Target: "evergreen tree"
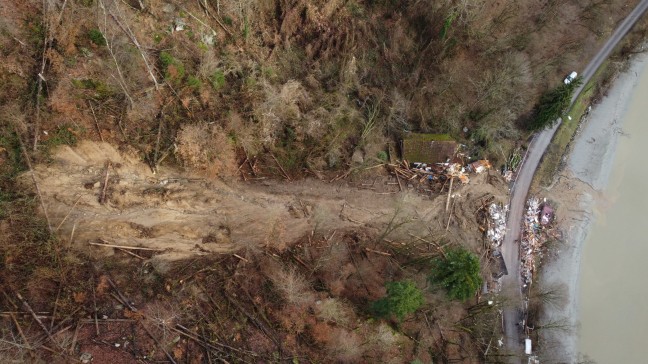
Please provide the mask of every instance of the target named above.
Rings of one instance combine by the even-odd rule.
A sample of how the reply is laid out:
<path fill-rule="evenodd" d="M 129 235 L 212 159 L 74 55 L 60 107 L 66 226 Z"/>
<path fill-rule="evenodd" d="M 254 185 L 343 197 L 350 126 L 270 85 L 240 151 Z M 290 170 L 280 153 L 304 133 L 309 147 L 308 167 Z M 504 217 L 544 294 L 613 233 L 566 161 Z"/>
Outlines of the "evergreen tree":
<path fill-rule="evenodd" d="M 569 84 L 562 84 L 554 89 L 549 91 L 542 95 L 540 102 L 534 111 L 534 115 L 529 125 L 529 130 L 540 130 L 552 126 L 560 118 L 564 117 L 571 103 L 571 99 L 575 90 L 582 82 L 582 78 L 578 77 Z"/>
<path fill-rule="evenodd" d="M 398 281 L 396 282 L 390 282 L 386 284 L 387 296 L 376 301 L 372 304 L 371 308 L 375 315 L 381 317 L 388 317 L 392 315 L 396 316 L 400 321 L 407 315 L 416 311 L 424 302 L 422 292 L 417 288 L 413 282 L 407 281 Z"/>
<path fill-rule="evenodd" d="M 478 257 L 474 254 L 464 249 L 455 249 L 447 252 L 447 258 L 439 257 L 433 261 L 433 269 L 430 278 L 432 282 L 443 286 L 446 290 L 450 298 L 454 299 L 465 300 L 473 296 L 482 284 L 482 280 L 480 276 L 480 266 Z"/>

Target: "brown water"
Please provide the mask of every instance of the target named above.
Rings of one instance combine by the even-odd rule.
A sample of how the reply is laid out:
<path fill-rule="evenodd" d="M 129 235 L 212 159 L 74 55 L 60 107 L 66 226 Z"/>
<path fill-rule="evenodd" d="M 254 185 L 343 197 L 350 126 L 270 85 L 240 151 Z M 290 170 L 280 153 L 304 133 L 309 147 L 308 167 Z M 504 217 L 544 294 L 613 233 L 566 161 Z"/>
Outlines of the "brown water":
<path fill-rule="evenodd" d="M 622 131 L 611 176 L 602 201 L 598 202 L 595 213 L 596 220 L 584 244 L 580 272 L 580 339 L 579 350 L 600 364 L 629 363 L 648 363 L 648 69 L 640 74 L 641 79 L 630 101 L 628 110 L 624 118 Z M 611 132 L 619 132 L 620 129 L 611 128 Z"/>

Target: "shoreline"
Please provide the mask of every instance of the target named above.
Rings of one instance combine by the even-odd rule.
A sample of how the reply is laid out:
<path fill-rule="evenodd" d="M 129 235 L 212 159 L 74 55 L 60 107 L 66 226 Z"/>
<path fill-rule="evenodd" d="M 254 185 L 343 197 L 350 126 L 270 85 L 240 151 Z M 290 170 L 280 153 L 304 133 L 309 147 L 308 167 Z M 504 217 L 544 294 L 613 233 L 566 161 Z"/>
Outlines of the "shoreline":
<path fill-rule="evenodd" d="M 557 307 L 543 307 L 539 322 L 559 323 L 561 329 L 545 330 L 541 335 L 543 348 L 551 349 L 543 353 L 544 359 L 576 362 L 578 358 L 580 267 L 584 243 L 596 218 L 594 214 L 594 208 L 608 184 L 622 131 L 624 120 L 634 91 L 640 79 L 640 74 L 648 71 L 648 54 L 642 53 L 630 60 L 627 68 L 618 75 L 605 95 L 593 108 L 583 121 L 569 150 L 565 167 L 558 177 L 558 181 L 548 190 L 541 191 L 556 204 L 556 213 L 559 227 L 563 234 L 563 243 L 545 256 L 545 262 L 540 269 L 540 285 L 546 287 L 564 287 L 566 295 L 566 303 Z"/>

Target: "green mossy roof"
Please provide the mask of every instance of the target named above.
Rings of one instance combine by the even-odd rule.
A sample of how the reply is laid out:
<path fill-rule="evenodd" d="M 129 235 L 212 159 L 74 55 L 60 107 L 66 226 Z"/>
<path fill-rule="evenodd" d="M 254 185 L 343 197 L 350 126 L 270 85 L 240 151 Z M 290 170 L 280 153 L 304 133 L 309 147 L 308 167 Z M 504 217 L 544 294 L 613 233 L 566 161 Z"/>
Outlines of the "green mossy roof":
<path fill-rule="evenodd" d="M 425 134 L 411 133 L 403 140 L 402 149 L 403 158 L 411 163 L 415 162 L 428 163 L 442 163 L 447 161 L 447 159 L 454 157 L 457 151 L 458 144 L 447 134 Z"/>

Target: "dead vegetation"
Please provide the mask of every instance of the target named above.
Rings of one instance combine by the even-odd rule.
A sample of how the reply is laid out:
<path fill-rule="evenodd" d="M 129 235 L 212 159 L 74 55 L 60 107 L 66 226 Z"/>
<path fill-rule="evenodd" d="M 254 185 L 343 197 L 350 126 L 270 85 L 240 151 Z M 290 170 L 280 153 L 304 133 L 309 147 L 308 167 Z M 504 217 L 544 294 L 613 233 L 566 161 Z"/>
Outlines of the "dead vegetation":
<path fill-rule="evenodd" d="M 48 1 L 44 10 L 37 1 L 9 7 L 4 12 L 21 14 L 23 23 L 6 23 L 3 40 L 6 60 L 2 77 L 11 84 L 35 82 L 34 92 L 26 97 L 23 107 L 33 115 L 28 144 L 41 151 L 38 145 L 49 138 L 45 133 L 70 123 L 85 137 L 134 145 L 154 169 L 162 162 L 173 162 L 176 139 L 185 124 L 206 124 L 224 130 L 234 148 L 243 148 L 251 157 L 264 156 L 269 149 L 288 173 L 343 169 L 357 150 L 374 159 L 387 138 L 398 138 L 403 130 L 450 133 L 461 141 L 471 139 L 479 145 L 476 152 L 493 160 L 500 157 L 499 146 L 522 136 L 519 127 L 543 90 L 560 82 L 562 74 L 579 66 L 631 6 L 615 1 L 522 3 L 506 1 L 495 4 L 481 1 L 452 2 L 341 2 L 245 3 L 209 1 L 186 4 L 100 0 L 94 1 Z"/>
<path fill-rule="evenodd" d="M 268 1 L 194 1 L 47 0 L 3 3 L 0 9 L 0 250 L 1 308 L 0 361 L 93 362 L 352 362 L 457 362 L 498 361 L 495 310 L 481 299 L 462 304 L 452 303 L 440 292 L 425 290 L 426 305 L 403 323 L 372 319 L 367 309 L 369 302 L 385 295 L 385 282 L 408 278 L 425 289 L 427 261 L 455 243 L 482 252 L 475 214 L 487 194 L 501 196 L 503 183 L 489 175 L 462 190 L 444 214 L 445 201 L 430 193 L 398 195 L 411 187 L 370 168 L 395 156 L 391 147 L 404 130 L 446 133 L 471 146 L 471 154 L 496 160 L 511 139 L 522 137 L 519 126 L 543 89 L 560 81 L 562 73 L 578 68 L 627 10 L 617 1 L 518 2 Z M 307 175 L 338 184 L 302 180 Z"/>

